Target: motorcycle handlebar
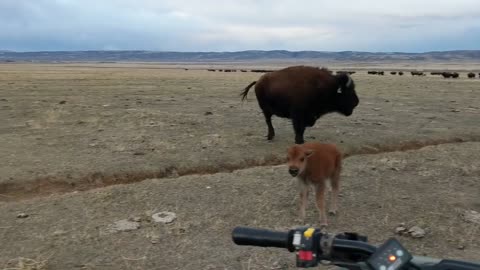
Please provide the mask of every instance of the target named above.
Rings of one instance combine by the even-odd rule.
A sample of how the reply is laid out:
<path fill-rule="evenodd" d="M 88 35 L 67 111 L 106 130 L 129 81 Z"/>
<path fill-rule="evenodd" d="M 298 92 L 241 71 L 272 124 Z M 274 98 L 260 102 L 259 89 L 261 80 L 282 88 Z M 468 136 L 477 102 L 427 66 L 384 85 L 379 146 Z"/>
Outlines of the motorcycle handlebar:
<path fill-rule="evenodd" d="M 232 238 L 235 244 L 240 245 L 247 245 L 265 247 L 272 247 L 285 248 L 292 252 L 294 248 L 292 244 L 293 234 L 293 230 L 286 232 L 280 232 L 262 229 L 258 229 L 245 227 L 236 227 L 232 233 Z"/>
<path fill-rule="evenodd" d="M 337 261 L 339 264 L 348 263 L 364 262 L 373 254 L 377 251 L 377 247 L 367 243 L 366 237 L 350 233 L 339 234 L 335 236 L 319 232 L 311 236 L 319 249 L 315 249 L 319 256 L 317 259 Z M 297 230 L 290 230 L 286 232 L 281 232 L 264 229 L 260 229 L 247 227 L 236 227 L 232 232 L 232 238 L 235 244 L 265 247 L 274 247 L 287 249 L 291 252 L 295 251 L 294 240 L 294 235 Z M 445 270 L 453 269 L 470 270 L 480 270 L 480 263 L 454 260 L 444 260 L 425 257 L 414 257 L 410 266 L 415 266 L 414 269 Z M 330 239 L 330 244 L 323 246 L 322 241 Z M 351 269 L 365 269 L 356 267 Z"/>
<path fill-rule="evenodd" d="M 245 245 L 265 247 L 274 247 L 287 249 L 292 253 L 295 249 L 293 242 L 293 237 L 295 230 L 290 230 L 286 232 L 281 232 L 263 229 L 244 227 L 236 227 L 232 232 L 232 238 L 235 244 L 240 245 Z M 339 236 L 334 238 L 331 246 L 331 250 L 322 250 L 322 247 L 318 247 L 321 254 L 331 254 L 327 257 L 334 258 L 341 257 L 347 254 L 354 254 L 362 257 L 369 256 L 376 251 L 376 247 L 365 242 L 345 239 Z M 321 233 L 318 237 L 321 238 L 325 236 Z M 317 239 L 318 243 L 321 239 Z"/>

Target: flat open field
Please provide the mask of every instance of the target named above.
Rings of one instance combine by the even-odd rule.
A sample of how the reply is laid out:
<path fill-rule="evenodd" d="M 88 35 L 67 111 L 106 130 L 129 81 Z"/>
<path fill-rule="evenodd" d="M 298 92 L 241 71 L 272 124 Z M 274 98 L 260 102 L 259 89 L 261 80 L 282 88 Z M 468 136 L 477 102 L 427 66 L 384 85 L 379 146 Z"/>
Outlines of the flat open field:
<path fill-rule="evenodd" d="M 224 73 L 157 65 L 0 64 L 0 206 L 0 269 L 18 266 L 18 257 L 24 257 L 46 262 L 43 269 L 294 269 L 294 256 L 285 251 L 235 246 L 230 238 L 231 229 L 239 224 L 284 230 L 296 226 L 297 191 L 283 164 L 287 148 L 295 140 L 289 120 L 273 118 L 277 136 L 273 142 L 266 142 L 266 127 L 252 91 L 247 102 L 242 103 L 239 96 L 241 90 L 262 74 L 246 72 Z M 465 211 L 480 211 L 480 79 L 467 79 L 464 72 L 458 80 L 428 75 L 424 77 L 367 75 L 363 70 L 353 75 L 361 103 L 351 117 L 332 114 L 319 119 L 314 127 L 306 130 L 306 141 L 335 142 L 348 157 L 342 175 L 340 214 L 331 220 L 330 231 L 355 231 L 368 235 L 374 244 L 394 235 L 395 228 L 400 222 L 425 228 L 427 232 L 423 239 L 399 238 L 418 255 L 443 256 L 480 260 L 480 225 L 460 218 Z M 140 217 L 140 228 L 129 232 L 110 233 L 107 228 L 110 223 L 131 217 Z M 178 219 L 167 225 L 153 223 L 149 215 L 158 211 L 174 211 Z M 311 202 L 307 221 L 316 226 L 317 212 Z M 28 218 L 16 218 L 20 212 L 28 214 Z"/>

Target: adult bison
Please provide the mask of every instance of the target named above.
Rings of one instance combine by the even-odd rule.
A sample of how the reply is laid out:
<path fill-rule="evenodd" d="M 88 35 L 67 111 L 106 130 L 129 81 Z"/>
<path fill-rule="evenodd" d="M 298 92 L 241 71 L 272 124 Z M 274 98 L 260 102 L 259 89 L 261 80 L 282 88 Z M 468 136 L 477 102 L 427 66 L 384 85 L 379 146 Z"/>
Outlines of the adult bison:
<path fill-rule="evenodd" d="M 442 72 L 442 76 L 445 78 L 450 78 L 454 75 L 450 72 Z"/>
<path fill-rule="evenodd" d="M 444 78 L 458 78 L 459 76 L 460 75 L 456 72 L 443 72 L 442 75 Z"/>
<path fill-rule="evenodd" d="M 317 119 L 326 114 L 336 112 L 348 116 L 352 114 L 354 109 L 359 103 L 359 99 L 356 94 L 355 89 L 355 85 L 349 74 L 345 73 L 334 75 L 331 74 L 328 69 L 305 66 L 293 66 L 262 75 L 259 80 L 251 83 L 241 92 L 242 100 L 246 99 L 249 89 L 255 84 L 255 92 L 259 106 L 264 114 L 268 130 L 267 140 L 273 140 L 275 133 L 271 119 L 273 115 L 284 118 L 291 119 L 295 133 L 295 144 L 304 144 L 304 132 L 307 127 L 312 127 L 315 123 Z"/>
<path fill-rule="evenodd" d="M 475 78 L 475 73 L 471 72 L 470 73 L 469 72 L 467 76 L 469 77 L 467 78 Z"/>

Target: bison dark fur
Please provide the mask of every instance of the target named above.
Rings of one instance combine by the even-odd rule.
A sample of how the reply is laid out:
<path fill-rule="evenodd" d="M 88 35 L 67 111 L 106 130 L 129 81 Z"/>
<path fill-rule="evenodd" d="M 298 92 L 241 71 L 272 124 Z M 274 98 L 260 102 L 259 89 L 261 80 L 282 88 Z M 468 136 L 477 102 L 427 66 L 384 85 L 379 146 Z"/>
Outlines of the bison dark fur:
<path fill-rule="evenodd" d="M 442 76 L 445 78 L 451 78 L 452 77 L 452 73 L 448 72 L 442 72 Z"/>
<path fill-rule="evenodd" d="M 425 76 L 425 74 L 423 72 L 419 71 L 412 71 L 411 74 L 413 76 Z"/>
<path fill-rule="evenodd" d="M 333 75 L 327 69 L 307 66 L 294 66 L 265 74 L 257 81 L 252 82 L 241 92 L 242 100 L 246 99 L 249 89 L 255 84 L 255 92 L 259 106 L 264 114 L 268 130 L 267 140 L 273 140 L 275 133 L 271 119 L 273 115 L 283 118 L 291 119 L 295 133 L 295 143 L 300 144 L 304 144 L 304 132 L 307 127 L 313 127 L 317 119 L 326 114 L 336 112 L 348 116 L 352 114 L 354 109 L 359 103 L 359 99 L 356 94 L 354 82 L 348 74 L 344 73 Z"/>

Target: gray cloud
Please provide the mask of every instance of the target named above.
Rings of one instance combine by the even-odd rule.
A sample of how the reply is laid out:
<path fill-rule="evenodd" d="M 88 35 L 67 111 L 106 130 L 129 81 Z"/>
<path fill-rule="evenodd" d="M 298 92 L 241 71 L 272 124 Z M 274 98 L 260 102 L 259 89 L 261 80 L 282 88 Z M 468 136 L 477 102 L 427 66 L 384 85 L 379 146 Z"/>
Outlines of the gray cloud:
<path fill-rule="evenodd" d="M 299 1 L 287 0 L 279 1 L 253 0 L 235 1 L 231 0 L 217 1 L 212 0 L 196 1 L 168 0 L 159 1 L 147 0 L 1 0 L 0 5 L 0 49 L 24 51 L 29 50 L 70 50 L 125 49 L 191 51 L 215 51 L 261 49 L 316 50 L 332 51 L 345 50 L 382 51 L 420 51 L 462 49 L 478 49 L 477 45 L 480 38 L 480 6 L 476 0 L 438 1 L 429 0 L 419 1 L 406 0 L 398 1 L 361 0 L 353 1 Z"/>

